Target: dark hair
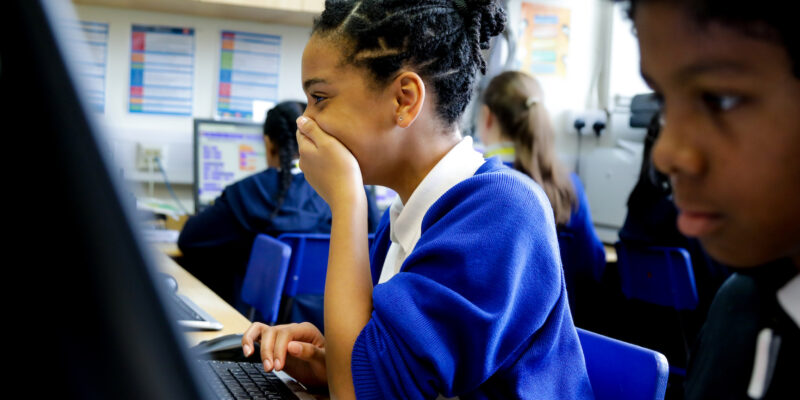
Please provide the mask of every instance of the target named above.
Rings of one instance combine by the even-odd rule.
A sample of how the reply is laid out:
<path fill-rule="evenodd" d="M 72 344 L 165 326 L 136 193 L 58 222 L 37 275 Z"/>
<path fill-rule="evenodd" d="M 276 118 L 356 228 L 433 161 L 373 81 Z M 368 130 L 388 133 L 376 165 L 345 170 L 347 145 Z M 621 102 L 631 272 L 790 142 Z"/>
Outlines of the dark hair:
<path fill-rule="evenodd" d="M 284 201 L 292 182 L 292 162 L 296 157 L 298 153 L 298 144 L 296 138 L 296 119 L 302 114 L 307 104 L 294 101 L 287 101 L 278 104 L 273 108 L 268 111 L 266 119 L 263 126 L 264 135 L 268 137 L 272 143 L 278 150 L 280 165 L 280 173 L 279 192 L 275 207 L 270 216 L 270 219 L 278 213 Z"/>
<path fill-rule="evenodd" d="M 668 2 L 684 7 L 702 25 L 713 21 L 718 22 L 737 30 L 746 35 L 776 42 L 785 48 L 790 59 L 792 71 L 796 78 L 800 78 L 800 32 L 795 14 L 787 9 L 785 1 L 771 0 L 764 0 L 757 2 L 750 0 L 613 0 L 617 2 L 629 3 L 628 16 L 633 19 L 637 9 L 642 3 L 655 1 Z"/>
<path fill-rule="evenodd" d="M 491 80 L 483 94 L 483 102 L 496 117 L 503 135 L 508 137 L 514 142 L 515 152 L 514 168 L 528 175 L 543 188 L 552 206 L 556 223 L 560 225 L 568 223 L 573 209 L 577 204 L 577 198 L 571 181 L 556 157 L 554 141 L 554 130 L 548 113 L 543 104 L 543 91 L 537 80 L 533 76 L 517 71 L 506 71 L 496 76 Z"/>
<path fill-rule="evenodd" d="M 312 33 L 324 36 L 330 36 L 343 44 L 344 60 L 371 72 L 376 83 L 387 83 L 400 68 L 411 68 L 434 88 L 437 114 L 448 124 L 454 123 L 464 111 L 470 100 L 477 71 L 485 72 L 486 64 L 480 49 L 488 49 L 490 38 L 502 32 L 505 26 L 506 17 L 503 8 L 492 0 L 327 0 L 322 14 L 314 23 Z"/>

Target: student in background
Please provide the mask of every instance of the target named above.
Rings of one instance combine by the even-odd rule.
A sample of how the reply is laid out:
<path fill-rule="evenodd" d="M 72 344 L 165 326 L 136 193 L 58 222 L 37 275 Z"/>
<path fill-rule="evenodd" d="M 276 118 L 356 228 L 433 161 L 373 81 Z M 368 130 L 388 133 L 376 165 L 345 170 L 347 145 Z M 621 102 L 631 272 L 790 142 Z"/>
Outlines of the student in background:
<path fill-rule="evenodd" d="M 266 148 L 268 169 L 227 186 L 212 206 L 187 221 L 177 242 L 183 255 L 181 264 L 224 299 L 238 308 L 244 307 L 239 296 L 241 282 L 244 276 L 255 236 L 262 233 L 275 237 L 283 233 L 293 232 L 310 233 L 330 233 L 332 215 L 330 208 L 308 183 L 297 165 L 298 154 L 295 121 L 302 113 L 306 103 L 286 101 L 269 110 L 264 125 L 264 137 Z M 377 222 L 378 216 L 374 201 L 370 201 L 370 219 Z"/>
<path fill-rule="evenodd" d="M 686 399 L 777 399 L 800 398 L 797 363 L 800 358 L 800 261 L 800 150 L 800 33 L 794 14 L 787 12 L 783 1 L 677 1 L 633 0 L 630 10 L 640 46 L 642 75 L 663 102 L 662 128 L 651 154 L 656 167 L 669 176 L 678 213 L 677 228 L 686 236 L 697 238 L 711 257 L 736 270 L 717 292 L 689 362 L 686 386 Z"/>
<path fill-rule="evenodd" d="M 516 169 L 529 176 L 543 188 L 553 209 L 558 234 L 563 265 L 569 286 L 580 276 L 592 278 L 593 271 L 603 271 L 606 262 L 604 249 L 594 230 L 587 200 L 582 184 L 576 174 L 567 172 L 557 159 L 554 142 L 554 131 L 547 111 L 543 104 L 544 97 L 540 84 L 533 76 L 517 71 L 506 71 L 493 78 L 483 93 L 478 128 L 482 142 L 490 149 L 499 154 L 504 163 L 509 163 Z M 570 293 L 571 300 L 576 293 Z"/>
<path fill-rule="evenodd" d="M 331 398 L 434 398 L 438 397 L 568 399 L 593 397 L 578 338 L 571 319 L 559 259 L 553 214 L 543 190 L 534 182 L 495 159 L 487 161 L 473 149 L 471 138 L 462 138 L 457 122 L 468 104 L 477 72 L 486 72 L 481 50 L 505 27 L 505 13 L 495 1 L 375 1 L 329 1 L 315 25 L 302 57 L 302 80 L 310 104 L 298 122 L 301 165 L 311 183 L 330 205 L 334 216 L 325 297 L 325 336 L 308 324 L 270 327 L 257 322 L 243 335 L 243 353 L 251 355 L 258 340 L 265 370 L 284 369 L 304 383 L 329 386 Z M 381 221 L 370 253 L 367 248 L 364 183 L 387 186 L 399 194 Z"/>

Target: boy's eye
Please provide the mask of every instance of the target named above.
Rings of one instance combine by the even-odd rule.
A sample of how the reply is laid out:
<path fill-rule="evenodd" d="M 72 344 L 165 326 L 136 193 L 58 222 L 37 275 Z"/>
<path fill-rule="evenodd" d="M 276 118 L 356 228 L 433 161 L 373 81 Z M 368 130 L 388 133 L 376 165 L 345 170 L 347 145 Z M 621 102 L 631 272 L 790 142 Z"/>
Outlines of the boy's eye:
<path fill-rule="evenodd" d="M 324 100 L 325 100 L 325 97 L 319 96 L 317 95 L 313 95 L 311 96 L 314 101 L 315 104 L 318 104 Z"/>
<path fill-rule="evenodd" d="M 729 111 L 741 103 L 742 97 L 735 95 L 720 95 L 712 93 L 705 93 L 701 95 L 703 101 L 710 110 L 717 112 Z"/>

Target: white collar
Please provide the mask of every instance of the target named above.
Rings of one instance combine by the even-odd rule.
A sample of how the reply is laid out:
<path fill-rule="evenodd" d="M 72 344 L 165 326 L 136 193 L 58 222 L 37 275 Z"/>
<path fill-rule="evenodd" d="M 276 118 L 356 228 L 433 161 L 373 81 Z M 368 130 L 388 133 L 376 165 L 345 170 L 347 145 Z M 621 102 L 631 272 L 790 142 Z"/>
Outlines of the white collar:
<path fill-rule="evenodd" d="M 400 246 L 406 255 L 410 254 L 420 236 L 422 221 L 430 206 L 452 187 L 464 180 L 474 175 L 477 170 L 485 161 L 480 153 L 474 150 L 472 144 L 472 138 L 468 136 L 464 138 L 449 151 L 433 168 L 420 183 L 411 195 L 405 206 L 399 196 L 393 201 L 390 211 L 390 237 L 392 242 Z"/>
<path fill-rule="evenodd" d="M 778 302 L 799 328 L 800 326 L 800 274 L 798 274 L 778 291 L 777 294 Z"/>

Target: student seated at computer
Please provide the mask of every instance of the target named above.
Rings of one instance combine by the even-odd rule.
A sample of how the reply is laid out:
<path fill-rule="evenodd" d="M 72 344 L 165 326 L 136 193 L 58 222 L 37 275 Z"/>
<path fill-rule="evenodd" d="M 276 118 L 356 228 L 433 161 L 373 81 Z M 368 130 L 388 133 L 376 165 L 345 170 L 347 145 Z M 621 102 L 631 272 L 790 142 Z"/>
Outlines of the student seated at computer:
<path fill-rule="evenodd" d="M 330 233 L 332 212 L 326 203 L 309 184 L 297 165 L 298 156 L 295 121 L 302 113 L 306 103 L 286 101 L 269 110 L 264 125 L 264 137 L 266 148 L 268 169 L 229 185 L 212 205 L 187 221 L 179 236 L 178 245 L 182 253 L 181 264 L 189 271 L 232 305 L 242 309 L 239 291 L 255 236 L 262 233 L 275 237 L 286 232 L 315 233 Z M 371 227 L 376 226 L 379 215 L 374 202 L 370 196 L 369 206 Z"/>
<path fill-rule="evenodd" d="M 517 71 L 506 71 L 493 78 L 482 95 L 482 105 L 477 126 L 482 141 L 487 147 L 486 157 L 495 154 L 518 170 L 529 176 L 543 188 L 552 206 L 559 236 L 564 270 L 569 276 L 568 284 L 572 284 L 572 278 L 582 272 L 586 275 L 598 270 L 603 270 L 606 261 L 604 248 L 594 230 L 588 203 L 581 181 L 575 173 L 567 173 L 557 158 L 554 145 L 554 131 L 544 101 L 543 91 L 538 81 L 531 75 Z"/>
<path fill-rule="evenodd" d="M 310 104 L 298 122 L 301 165 L 309 181 L 331 206 L 333 218 L 331 247 L 325 293 L 325 336 L 309 324 L 270 327 L 256 322 L 243 336 L 243 349 L 249 356 L 258 340 L 265 369 L 284 369 L 307 384 L 328 384 L 332 398 L 432 398 L 436 397 L 570 399 L 593 398 L 578 337 L 571 318 L 560 264 L 553 213 L 543 189 L 531 179 L 493 159 L 486 161 L 459 132 L 457 121 L 468 104 L 477 72 L 486 71 L 481 49 L 505 27 L 505 12 L 495 1 L 374 1 L 330 1 L 316 23 L 302 57 L 302 80 Z M 399 194 L 381 221 L 371 251 L 367 250 L 365 183 L 387 186 Z"/>
<path fill-rule="evenodd" d="M 800 50 L 800 26 L 783 1 L 656 1 L 636 0 L 628 1 L 641 53 L 640 66 L 644 79 L 663 101 L 663 123 L 651 156 L 656 167 L 669 177 L 678 214 L 677 227 L 682 234 L 698 239 L 710 256 L 737 271 L 718 289 L 687 367 L 686 399 L 800 399 L 797 362 L 800 357 L 800 180 Z"/>

